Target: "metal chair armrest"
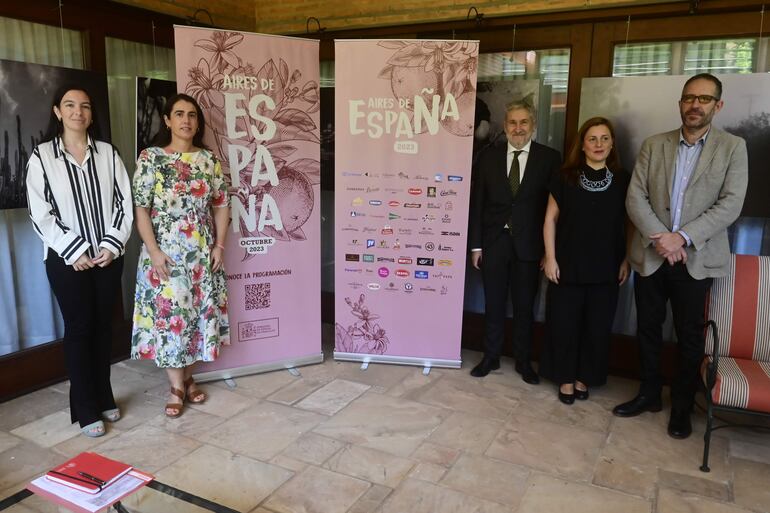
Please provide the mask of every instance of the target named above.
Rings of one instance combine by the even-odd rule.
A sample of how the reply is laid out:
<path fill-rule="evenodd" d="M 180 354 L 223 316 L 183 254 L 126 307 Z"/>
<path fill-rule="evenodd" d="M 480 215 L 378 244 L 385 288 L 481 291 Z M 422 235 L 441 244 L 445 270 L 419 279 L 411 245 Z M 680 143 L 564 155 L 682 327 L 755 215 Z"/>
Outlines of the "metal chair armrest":
<path fill-rule="evenodd" d="M 703 328 L 706 330 L 711 327 L 713 339 L 712 361 L 708 363 L 707 367 L 706 386 L 709 392 L 711 392 L 716 383 L 719 355 L 719 342 L 718 329 L 716 323 L 712 320 L 708 320 Z"/>

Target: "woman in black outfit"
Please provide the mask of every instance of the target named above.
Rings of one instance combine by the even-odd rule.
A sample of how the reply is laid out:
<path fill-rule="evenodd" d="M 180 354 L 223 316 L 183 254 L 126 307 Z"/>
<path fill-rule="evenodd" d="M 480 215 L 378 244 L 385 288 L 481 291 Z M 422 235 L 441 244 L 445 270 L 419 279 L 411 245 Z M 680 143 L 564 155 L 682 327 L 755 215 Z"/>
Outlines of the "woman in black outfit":
<path fill-rule="evenodd" d="M 630 177 L 620 166 L 612 124 L 606 118 L 596 117 L 588 120 L 582 125 L 560 173 L 553 177 L 549 187 L 550 193 L 543 231 L 545 246 L 544 270 L 549 282 L 546 304 L 546 340 L 540 366 L 541 375 L 559 384 L 558 398 L 565 404 L 588 398 L 588 387 L 606 384 L 609 343 L 616 307 L 619 287 L 629 276 L 629 265 L 625 257 L 625 197 Z"/>

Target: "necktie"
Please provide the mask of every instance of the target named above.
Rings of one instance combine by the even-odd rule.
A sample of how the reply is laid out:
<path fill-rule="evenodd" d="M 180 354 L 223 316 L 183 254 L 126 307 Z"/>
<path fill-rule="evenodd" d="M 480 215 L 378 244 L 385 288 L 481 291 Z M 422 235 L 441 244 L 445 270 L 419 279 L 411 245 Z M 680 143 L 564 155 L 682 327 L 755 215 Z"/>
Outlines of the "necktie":
<path fill-rule="evenodd" d="M 523 150 L 517 150 L 513 152 L 513 159 L 512 159 L 508 177 L 510 188 L 513 196 L 515 197 L 518 191 L 520 184 L 520 166 L 518 158 L 521 153 L 523 153 Z"/>
<path fill-rule="evenodd" d="M 512 159 L 508 177 L 510 189 L 513 197 L 515 198 L 519 189 L 520 183 L 520 166 L 518 158 L 523 151 L 524 150 L 515 150 L 513 153 L 513 159 Z M 512 214 L 508 221 L 507 226 L 510 231 L 514 227 L 513 221 L 514 219 Z"/>

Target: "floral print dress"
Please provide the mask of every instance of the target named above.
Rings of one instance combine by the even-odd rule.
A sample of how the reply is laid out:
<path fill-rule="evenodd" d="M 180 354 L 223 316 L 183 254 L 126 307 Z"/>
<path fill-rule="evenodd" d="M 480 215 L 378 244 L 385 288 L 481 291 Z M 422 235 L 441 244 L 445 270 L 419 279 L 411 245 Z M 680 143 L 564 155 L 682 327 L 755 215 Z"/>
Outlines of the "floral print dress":
<path fill-rule="evenodd" d="M 168 281 L 161 281 L 153 271 L 150 257 L 145 244 L 141 250 L 137 272 L 131 358 L 137 359 L 153 359 L 159 367 L 183 367 L 198 361 L 213 361 L 217 357 L 221 344 L 230 344 L 225 271 L 212 272 L 211 251 L 215 243 L 214 225 L 210 209 L 228 207 L 227 190 L 220 163 L 212 153 L 206 150 L 189 153 L 166 153 L 163 148 L 154 147 L 141 151 L 133 181 L 135 206 L 149 208 L 156 240 L 161 250 L 174 261 Z"/>

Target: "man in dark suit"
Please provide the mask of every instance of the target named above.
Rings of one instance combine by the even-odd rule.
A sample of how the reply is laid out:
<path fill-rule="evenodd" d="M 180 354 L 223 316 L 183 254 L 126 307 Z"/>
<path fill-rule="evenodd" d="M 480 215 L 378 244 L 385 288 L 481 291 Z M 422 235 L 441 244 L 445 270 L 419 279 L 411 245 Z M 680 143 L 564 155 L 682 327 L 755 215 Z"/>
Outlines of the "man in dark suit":
<path fill-rule="evenodd" d="M 539 264 L 544 253 L 543 226 L 548 194 L 547 186 L 551 175 L 559 169 L 561 160 L 558 152 L 531 140 L 536 124 L 534 108 L 526 102 L 517 101 L 506 105 L 505 130 L 507 141 L 488 148 L 480 155 L 474 167 L 471 199 L 469 237 L 472 265 L 482 271 L 485 296 L 485 354 L 483 359 L 471 372 L 472 376 L 481 377 L 498 368 L 504 339 L 504 327 L 507 299 L 510 292 L 513 306 L 513 340 L 516 369 L 526 383 L 537 384 L 540 380 L 530 364 L 534 302 L 539 280 Z"/>
<path fill-rule="evenodd" d="M 667 301 L 671 302 L 678 349 L 678 369 L 671 386 L 672 409 L 668 426 L 668 434 L 674 438 L 687 438 L 692 432 L 690 416 L 693 407 L 699 368 L 704 354 L 704 305 L 712 279 L 728 274 L 730 258 L 727 228 L 740 215 L 748 183 L 748 161 L 745 140 L 712 126 L 712 119 L 723 107 L 721 82 L 712 75 L 703 73 L 686 80 L 679 102 L 682 124 L 679 129 L 650 137 L 643 143 L 627 193 L 626 205 L 628 214 L 636 229 L 627 255 L 636 274 L 635 289 L 642 380 L 639 393 L 635 398 L 614 408 L 614 415 L 622 417 L 636 416 L 646 411 L 660 411 L 662 380 L 660 370 L 660 355 L 663 342 L 661 328 L 665 318 Z"/>

